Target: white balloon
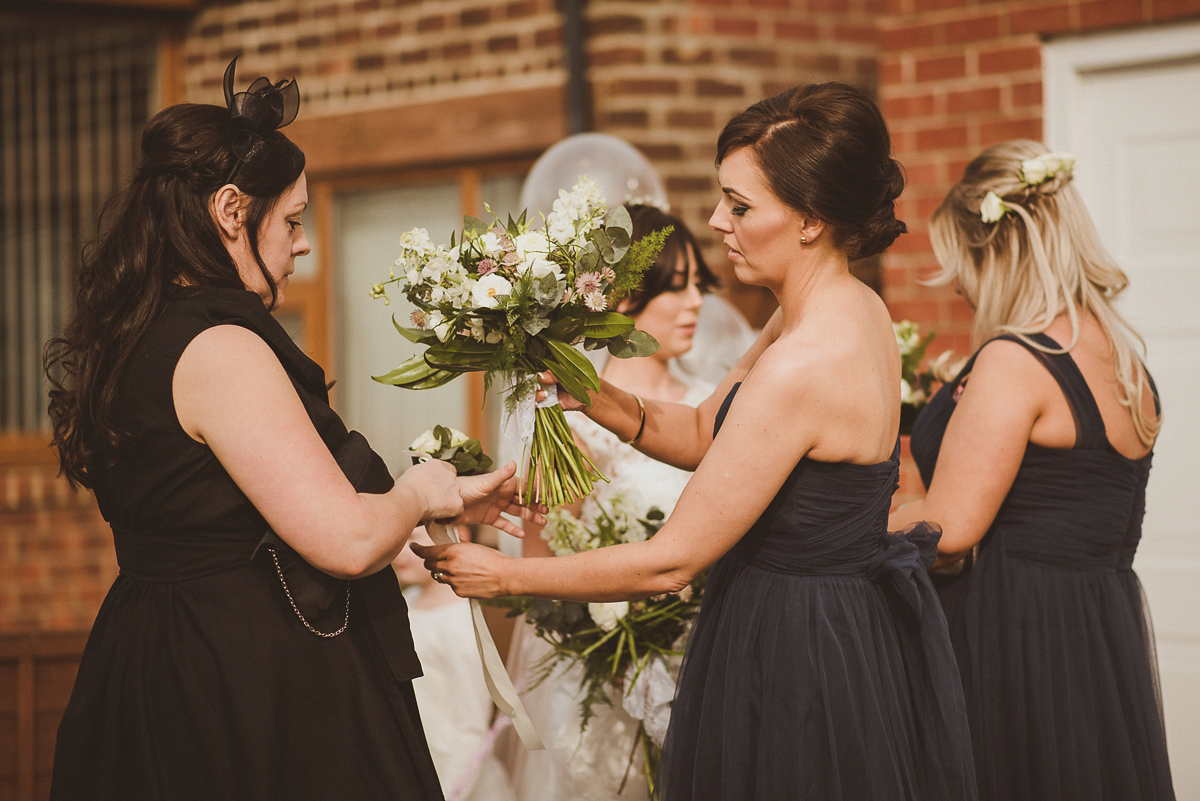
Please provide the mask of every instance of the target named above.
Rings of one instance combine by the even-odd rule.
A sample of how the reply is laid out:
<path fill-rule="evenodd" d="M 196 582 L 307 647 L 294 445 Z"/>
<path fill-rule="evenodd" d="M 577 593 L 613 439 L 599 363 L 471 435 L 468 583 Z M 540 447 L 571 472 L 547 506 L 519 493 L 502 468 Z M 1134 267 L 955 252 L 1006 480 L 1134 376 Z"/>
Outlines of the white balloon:
<path fill-rule="evenodd" d="M 600 133 L 581 133 L 566 138 L 551 146 L 534 164 L 522 188 L 519 205 L 528 211 L 530 223 L 539 220 L 539 214 L 549 214 L 560 190 L 570 190 L 582 175 L 601 186 L 608 206 L 637 203 L 656 206 L 664 210 L 669 209 L 665 188 L 657 172 L 646 157 L 632 145 L 613 135 Z"/>

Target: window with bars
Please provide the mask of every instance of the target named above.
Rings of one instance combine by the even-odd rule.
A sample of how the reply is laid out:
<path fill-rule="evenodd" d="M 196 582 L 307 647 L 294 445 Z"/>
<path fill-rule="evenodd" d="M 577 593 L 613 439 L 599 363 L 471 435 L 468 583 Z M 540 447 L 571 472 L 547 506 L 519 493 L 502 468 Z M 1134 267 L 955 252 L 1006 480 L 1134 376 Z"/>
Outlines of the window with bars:
<path fill-rule="evenodd" d="M 74 290 L 81 248 L 95 236 L 102 203 L 131 176 L 136 164 L 140 133 L 152 110 L 157 58 L 156 34 L 152 29 L 104 28 L 63 29 L 61 25 L 20 25 L 0 23 L 0 434 L 32 434 L 48 429 L 46 384 L 41 365 L 43 343 L 60 333 Z"/>

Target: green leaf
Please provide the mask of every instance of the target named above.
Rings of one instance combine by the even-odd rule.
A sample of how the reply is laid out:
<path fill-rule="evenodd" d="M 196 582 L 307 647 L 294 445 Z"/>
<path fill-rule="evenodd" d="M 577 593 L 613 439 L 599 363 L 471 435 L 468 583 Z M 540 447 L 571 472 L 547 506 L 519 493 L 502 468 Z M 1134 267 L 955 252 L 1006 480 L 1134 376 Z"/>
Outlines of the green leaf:
<path fill-rule="evenodd" d="M 607 339 L 625 334 L 635 329 L 635 324 L 632 318 L 617 312 L 588 312 L 583 319 L 583 335 L 590 339 Z"/>
<path fill-rule="evenodd" d="M 381 383 L 400 386 L 413 381 L 427 379 L 432 373 L 436 372 L 436 368 L 431 367 L 425 360 L 423 355 L 419 354 L 410 358 L 389 372 L 379 376 L 373 376 L 373 380 Z"/>
<path fill-rule="evenodd" d="M 609 229 L 609 235 L 612 236 L 614 228 L 625 232 L 627 242 L 631 234 L 633 226 L 631 216 L 627 208 L 623 205 L 614 208 L 611 212 L 605 224 L 606 229 Z"/>
<path fill-rule="evenodd" d="M 425 359 L 434 367 L 451 370 L 469 371 L 486 369 L 496 346 L 471 340 L 454 339 L 450 341 L 431 346 L 425 353 Z"/>
<path fill-rule="evenodd" d="M 557 367 L 566 369 L 562 375 L 557 368 L 554 372 L 561 382 L 565 378 L 576 385 L 576 388 L 565 382 L 563 384 L 570 394 L 582 403 L 588 404 L 590 400 L 586 388 L 599 393 L 599 378 L 594 367 L 586 357 L 572 346 L 560 340 L 552 339 L 545 339 Z"/>
<path fill-rule="evenodd" d="M 561 315 L 546 328 L 544 334 L 549 337 L 557 338 L 566 342 L 574 341 L 579 336 L 583 334 L 585 322 L 585 316 L 572 309 L 568 308 L 562 311 Z"/>
<path fill-rule="evenodd" d="M 464 215 L 463 232 L 464 240 L 469 233 L 477 236 L 481 236 L 489 230 L 488 224 L 470 215 Z"/>
<path fill-rule="evenodd" d="M 622 337 L 611 340 L 608 346 L 609 353 L 618 358 L 644 357 L 655 353 L 660 346 L 656 339 L 651 335 L 638 329 L 634 329 Z"/>
<path fill-rule="evenodd" d="M 393 325 L 398 332 L 406 339 L 412 342 L 420 344 L 430 344 L 438 340 L 434 331 L 412 327 L 405 327 L 400 325 L 393 313 L 392 319 Z"/>

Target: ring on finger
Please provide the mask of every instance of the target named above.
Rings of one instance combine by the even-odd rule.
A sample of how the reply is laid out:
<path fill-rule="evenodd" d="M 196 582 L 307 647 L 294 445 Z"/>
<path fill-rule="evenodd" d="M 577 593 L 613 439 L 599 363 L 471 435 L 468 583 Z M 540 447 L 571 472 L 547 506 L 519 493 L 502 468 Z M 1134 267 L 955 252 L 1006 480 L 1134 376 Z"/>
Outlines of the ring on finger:
<path fill-rule="evenodd" d="M 444 583 L 444 580 L 446 576 L 444 572 L 439 570 L 432 573 L 433 580 L 440 583 Z"/>

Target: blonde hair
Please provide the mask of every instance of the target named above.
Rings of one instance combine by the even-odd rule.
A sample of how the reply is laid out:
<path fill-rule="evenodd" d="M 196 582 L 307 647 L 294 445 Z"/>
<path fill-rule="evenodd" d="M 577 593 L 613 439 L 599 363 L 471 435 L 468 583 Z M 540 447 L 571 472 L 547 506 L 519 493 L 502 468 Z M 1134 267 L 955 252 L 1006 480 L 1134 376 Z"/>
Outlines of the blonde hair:
<path fill-rule="evenodd" d="M 997 335 L 1011 333 L 1035 348 L 1048 353 L 1067 353 L 1078 343 L 1080 310 L 1090 314 L 1098 321 L 1110 345 L 1116 366 L 1118 400 L 1129 409 L 1139 439 L 1147 446 L 1153 444 L 1161 423 L 1161 415 L 1148 416 L 1142 408 L 1146 381 L 1138 359 L 1145 343 L 1113 307 L 1113 300 L 1129 284 L 1126 276 L 1107 254 L 1078 191 L 1071 184 L 1071 169 L 1064 169 L 1032 187 L 1021 179 L 1022 162 L 1049 153 L 1041 142 L 1014 140 L 991 146 L 973 160 L 931 218 L 930 236 L 941 270 L 928 282 L 934 284 L 954 283 L 975 309 L 972 342 L 973 350 Z M 1059 315 L 1068 315 L 1072 332 L 1070 341 L 1057 351 L 1030 340 L 1032 334 L 1044 332 Z M 1008 213 L 988 224 L 981 217 L 980 206 L 990 191 L 1001 197 Z"/>

